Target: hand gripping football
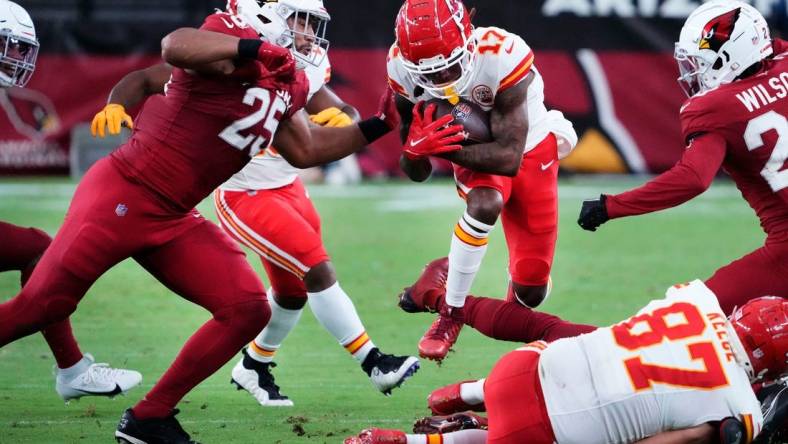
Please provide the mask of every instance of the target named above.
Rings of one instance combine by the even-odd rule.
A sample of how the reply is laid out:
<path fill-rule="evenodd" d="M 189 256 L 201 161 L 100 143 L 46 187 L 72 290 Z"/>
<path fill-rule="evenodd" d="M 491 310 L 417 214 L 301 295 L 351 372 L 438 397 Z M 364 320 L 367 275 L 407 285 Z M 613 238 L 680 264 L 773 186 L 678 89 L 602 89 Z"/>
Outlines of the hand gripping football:
<path fill-rule="evenodd" d="M 475 103 L 461 99 L 456 105 L 452 105 L 449 101 L 440 99 L 433 99 L 426 102 L 425 110 L 428 104 L 436 104 L 434 119 L 437 119 L 447 114 L 451 114 L 454 118 L 453 124 L 458 124 L 464 127 L 466 134 L 466 140 L 460 145 L 470 145 L 491 142 L 492 138 L 490 126 L 490 119 L 489 112 L 485 111 Z"/>

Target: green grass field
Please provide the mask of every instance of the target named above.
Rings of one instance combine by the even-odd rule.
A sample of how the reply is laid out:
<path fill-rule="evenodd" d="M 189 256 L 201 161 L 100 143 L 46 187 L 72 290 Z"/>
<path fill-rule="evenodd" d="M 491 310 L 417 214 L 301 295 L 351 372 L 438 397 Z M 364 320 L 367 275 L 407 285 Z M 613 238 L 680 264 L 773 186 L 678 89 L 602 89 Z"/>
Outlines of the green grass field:
<path fill-rule="evenodd" d="M 572 178 L 562 181 L 560 235 L 553 273 L 554 291 L 543 309 L 576 321 L 607 324 L 625 318 L 674 283 L 708 277 L 718 267 L 759 246 L 763 238 L 754 215 L 733 186 L 723 182 L 689 204 L 664 213 L 611 222 L 596 233 L 583 232 L 575 223 L 582 198 L 622 190 L 640 182 L 589 178 Z M 247 394 L 229 385 L 231 362 L 188 395 L 181 404 L 180 421 L 194 438 L 205 443 L 338 443 L 346 436 L 370 425 L 408 429 L 413 419 L 427 413 L 425 399 L 432 388 L 464 379 L 484 376 L 499 356 L 517 344 L 497 342 L 465 328 L 455 351 L 441 367 L 422 361 L 422 369 L 390 398 L 377 393 L 355 362 L 307 313 L 278 354 L 276 375 L 282 390 L 296 402 L 293 408 L 263 409 Z M 99 361 L 136 369 L 144 374 L 142 386 L 115 400 L 86 398 L 66 406 L 54 392 L 53 360 L 40 334 L 0 348 L 0 443 L 108 443 L 122 411 L 137 402 L 161 375 L 189 335 L 208 318 L 208 313 L 170 293 L 132 261 L 125 261 L 101 278 L 87 294 L 71 321 L 83 349 L 94 354 Z M 337 268 L 341 284 L 353 299 L 372 339 L 385 351 L 402 354 L 415 353 L 417 343 L 433 316 L 405 314 L 395 306 L 397 292 L 416 278 L 425 262 L 448 253 L 450 232 L 463 208 L 449 181 L 424 185 L 374 184 L 348 188 L 309 187 L 323 219 L 325 241 Z M 55 234 L 75 186 L 65 180 L 0 180 L 0 220 L 39 227 Z M 472 293 L 503 298 L 507 283 L 507 256 L 501 227 L 497 227 Z M 0 302 L 18 292 L 18 272 L 0 274 Z M 206 216 L 215 217 L 207 202 L 200 207 Z M 262 272 L 258 259 L 249 255 L 257 271 Z"/>

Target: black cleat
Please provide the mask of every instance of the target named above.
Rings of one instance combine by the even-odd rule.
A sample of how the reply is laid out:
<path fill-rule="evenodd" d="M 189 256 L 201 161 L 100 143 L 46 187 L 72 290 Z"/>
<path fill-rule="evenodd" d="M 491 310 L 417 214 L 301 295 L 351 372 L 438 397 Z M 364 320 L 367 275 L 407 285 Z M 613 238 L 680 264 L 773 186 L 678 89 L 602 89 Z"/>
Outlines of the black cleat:
<path fill-rule="evenodd" d="M 367 374 L 375 387 L 380 391 L 386 395 L 390 395 L 392 390 L 402 385 L 405 381 L 416 373 L 420 367 L 419 361 L 416 357 L 408 356 L 398 356 L 381 353 L 378 348 L 373 348 L 368 355 L 362 364 L 362 368 Z"/>
<path fill-rule="evenodd" d="M 132 409 L 128 408 L 124 413 L 115 432 L 115 438 L 118 443 L 125 444 L 200 444 L 190 439 L 189 435 L 181 426 L 175 417 L 180 412 L 176 408 L 167 418 L 154 418 L 143 420 L 135 419 Z"/>

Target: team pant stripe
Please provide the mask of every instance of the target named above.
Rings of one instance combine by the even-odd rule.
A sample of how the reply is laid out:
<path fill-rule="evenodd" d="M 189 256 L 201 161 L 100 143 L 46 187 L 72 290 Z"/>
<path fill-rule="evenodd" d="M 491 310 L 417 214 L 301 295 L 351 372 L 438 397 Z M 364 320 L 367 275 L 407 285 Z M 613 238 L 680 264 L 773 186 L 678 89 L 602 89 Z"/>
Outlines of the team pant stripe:
<path fill-rule="evenodd" d="M 431 434 L 427 435 L 427 444 L 443 444 L 443 438 L 441 434 Z"/>
<path fill-rule="evenodd" d="M 459 223 L 455 226 L 454 233 L 462 242 L 472 246 L 479 247 L 487 245 L 488 241 L 487 237 L 483 238 L 479 238 L 472 235 L 468 233 L 463 230 Z"/>
<path fill-rule="evenodd" d="M 259 355 L 264 357 L 269 358 L 273 357 L 276 351 L 277 350 L 270 350 L 257 345 L 253 340 L 249 345 L 252 350 Z"/>
<path fill-rule="evenodd" d="M 267 258 L 277 265 L 289 271 L 298 277 L 303 279 L 306 270 L 286 259 L 256 239 L 233 219 L 226 204 L 220 200 L 219 191 L 215 195 L 215 204 L 220 221 L 225 228 L 239 241 L 253 250 L 258 254 Z"/>
<path fill-rule="evenodd" d="M 344 346 L 349 353 L 354 354 L 370 340 L 370 339 L 366 332 L 363 333 L 346 345 Z"/>
<path fill-rule="evenodd" d="M 753 441 L 754 435 L 752 415 L 750 414 L 743 415 L 744 423 L 746 431 L 746 438 L 747 438 L 745 442 L 749 443 Z"/>

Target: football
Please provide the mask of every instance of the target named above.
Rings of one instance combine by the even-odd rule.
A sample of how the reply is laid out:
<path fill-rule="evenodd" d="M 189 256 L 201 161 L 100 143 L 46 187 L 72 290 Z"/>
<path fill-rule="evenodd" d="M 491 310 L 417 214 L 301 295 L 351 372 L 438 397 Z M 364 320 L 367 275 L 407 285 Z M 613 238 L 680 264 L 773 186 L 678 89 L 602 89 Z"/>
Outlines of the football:
<path fill-rule="evenodd" d="M 459 124 L 464 127 L 467 137 L 465 141 L 461 142 L 461 145 L 470 145 L 491 142 L 492 138 L 490 126 L 490 113 L 484 110 L 478 105 L 472 102 L 461 99 L 456 105 L 452 105 L 449 101 L 441 99 L 434 99 L 427 101 L 425 107 L 431 104 L 436 104 L 436 109 L 434 117 L 436 119 L 445 115 L 450 114 L 454 117 L 454 124 Z"/>

